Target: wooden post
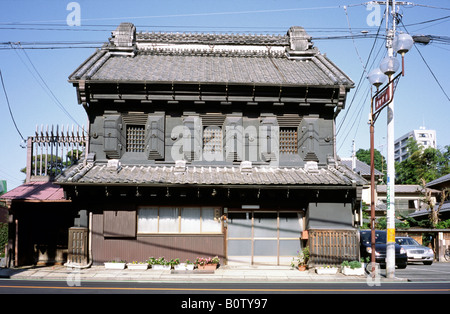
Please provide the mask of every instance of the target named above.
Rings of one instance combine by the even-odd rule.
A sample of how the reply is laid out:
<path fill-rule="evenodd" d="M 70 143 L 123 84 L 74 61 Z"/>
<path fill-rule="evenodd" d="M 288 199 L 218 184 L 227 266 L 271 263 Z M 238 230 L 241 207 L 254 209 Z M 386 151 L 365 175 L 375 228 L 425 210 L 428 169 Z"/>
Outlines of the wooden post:
<path fill-rule="evenodd" d="M 27 154 L 26 173 L 26 183 L 29 183 L 31 179 L 33 163 L 33 144 L 32 137 L 28 137 L 27 142 Z"/>

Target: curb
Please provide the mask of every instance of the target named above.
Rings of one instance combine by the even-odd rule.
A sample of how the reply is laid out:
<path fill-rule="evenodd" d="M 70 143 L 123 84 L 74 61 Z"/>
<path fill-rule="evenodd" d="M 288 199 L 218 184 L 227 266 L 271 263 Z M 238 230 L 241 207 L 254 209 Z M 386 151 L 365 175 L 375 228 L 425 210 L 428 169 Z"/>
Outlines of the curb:
<path fill-rule="evenodd" d="M 215 271 L 205 270 L 184 271 L 172 270 L 106 270 L 102 267 L 98 267 L 94 266 L 86 269 L 80 269 L 61 266 L 53 267 L 36 267 L 12 269 L 0 268 L 0 278 L 6 279 L 23 280 L 58 280 L 105 281 L 178 282 L 233 282 L 259 283 L 268 282 L 288 282 L 292 283 L 299 282 L 367 282 L 367 276 L 347 276 L 340 273 L 332 275 L 324 275 L 316 274 L 313 270 L 302 272 L 286 269 L 246 269 L 233 268 L 231 269 L 219 268 Z M 408 281 L 408 279 L 400 278 L 388 279 L 380 276 L 380 281 L 385 282 L 393 281 L 391 282 Z"/>

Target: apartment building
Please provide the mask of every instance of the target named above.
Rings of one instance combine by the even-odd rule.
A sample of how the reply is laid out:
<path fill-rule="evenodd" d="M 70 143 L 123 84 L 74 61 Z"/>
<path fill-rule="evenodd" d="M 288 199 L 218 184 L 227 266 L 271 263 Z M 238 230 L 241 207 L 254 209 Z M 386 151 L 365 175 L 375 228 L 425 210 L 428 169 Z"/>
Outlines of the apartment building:
<path fill-rule="evenodd" d="M 417 130 L 413 130 L 407 133 L 395 140 L 395 161 L 400 162 L 408 158 L 409 154 L 407 147 L 407 143 L 409 138 L 413 138 L 419 144 L 426 148 L 430 147 L 435 148 L 437 147 L 436 132 L 435 130 L 428 130 L 424 127 L 421 127 Z"/>

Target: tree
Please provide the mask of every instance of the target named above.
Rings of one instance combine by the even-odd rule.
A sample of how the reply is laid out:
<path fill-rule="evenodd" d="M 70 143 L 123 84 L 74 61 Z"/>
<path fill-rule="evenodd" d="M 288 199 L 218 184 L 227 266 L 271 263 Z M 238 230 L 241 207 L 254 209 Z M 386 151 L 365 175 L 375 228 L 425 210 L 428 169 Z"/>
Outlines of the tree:
<path fill-rule="evenodd" d="M 425 179 L 421 178 L 421 184 L 425 195 L 424 196 L 424 201 L 427 205 L 430 212 L 429 217 L 430 223 L 432 227 L 432 228 L 436 228 L 440 221 L 439 214 L 440 210 L 442 207 L 448 195 L 448 193 L 446 189 L 441 190 L 441 195 L 440 202 L 436 205 L 432 197 L 432 193 L 431 190 L 426 188 L 426 183 Z"/>
<path fill-rule="evenodd" d="M 386 175 L 386 160 L 382 154 L 376 149 L 374 149 L 374 167 L 385 175 Z M 370 165 L 371 162 L 370 157 L 370 149 L 364 150 L 366 149 L 359 149 L 356 153 L 356 155 L 357 159 L 369 165 Z"/>
<path fill-rule="evenodd" d="M 396 184 L 422 184 L 421 180 L 424 179 L 427 183 L 447 174 L 450 173 L 450 147 L 446 146 L 442 151 L 431 147 L 425 149 L 424 147 L 418 144 L 414 139 L 410 138 L 408 141 L 407 148 L 410 155 L 407 159 L 399 163 L 396 163 Z"/>
<path fill-rule="evenodd" d="M 374 168 L 382 172 L 384 171 L 385 173 L 386 165 L 386 161 L 385 159 L 377 149 L 374 149 Z M 356 153 L 356 155 L 357 159 L 369 165 L 370 165 L 370 149 L 364 150 L 366 149 L 359 149 Z"/>
<path fill-rule="evenodd" d="M 59 174 L 65 169 L 66 169 L 72 165 L 77 163 L 81 156 L 82 152 L 78 150 L 72 150 L 67 152 L 66 156 L 65 161 L 59 156 L 48 154 L 33 156 L 32 163 L 32 172 L 36 168 L 40 174 L 41 169 L 43 174 L 46 172 L 48 176 L 53 177 Z M 26 167 L 20 170 L 21 172 L 26 173 Z"/>

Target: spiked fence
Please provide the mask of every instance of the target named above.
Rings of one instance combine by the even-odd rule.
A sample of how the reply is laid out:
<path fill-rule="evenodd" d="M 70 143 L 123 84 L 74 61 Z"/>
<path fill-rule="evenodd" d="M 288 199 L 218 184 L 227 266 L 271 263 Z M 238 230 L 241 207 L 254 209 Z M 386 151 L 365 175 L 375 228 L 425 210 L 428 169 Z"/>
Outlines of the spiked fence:
<path fill-rule="evenodd" d="M 49 126 L 36 127 L 36 131 L 34 136 L 28 137 L 27 144 L 26 182 L 45 179 L 52 180 L 63 171 L 78 161 L 84 156 L 88 138 L 87 132 L 83 128 L 71 126 L 73 128 L 54 126 L 49 127 Z"/>

